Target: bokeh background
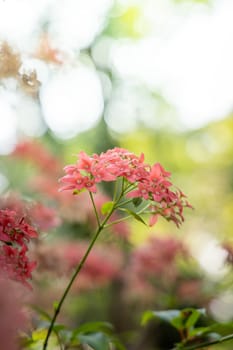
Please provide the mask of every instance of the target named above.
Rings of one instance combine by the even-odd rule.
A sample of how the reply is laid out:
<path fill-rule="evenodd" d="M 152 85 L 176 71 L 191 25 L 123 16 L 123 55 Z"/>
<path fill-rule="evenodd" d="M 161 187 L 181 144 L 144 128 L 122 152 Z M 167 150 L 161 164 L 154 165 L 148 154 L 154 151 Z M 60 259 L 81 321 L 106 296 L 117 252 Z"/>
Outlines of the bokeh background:
<path fill-rule="evenodd" d="M 39 201 L 55 212 L 39 211 L 42 223 L 41 243 L 32 249 L 40 262 L 34 285 L 35 302 L 49 309 L 49 303 L 61 293 L 67 274 L 79 257 L 93 229 L 93 219 L 88 199 L 57 194 L 57 181 L 65 164 L 75 162 L 77 153 L 82 149 L 88 153 L 105 151 L 115 146 L 124 147 L 137 154 L 144 153 L 148 162 L 159 162 L 172 173 L 172 179 L 187 195 L 195 210 L 186 210 L 186 220 L 180 230 L 161 219 L 152 230 L 136 222 L 132 221 L 103 237 L 97 254 L 83 276 L 82 287 L 74 292 L 66 311 L 67 322 L 80 322 L 87 319 L 94 320 L 97 314 L 100 319 L 109 319 L 130 344 L 144 344 L 144 349 L 170 349 L 163 338 L 154 340 L 145 345 L 143 336 L 138 339 L 134 332 L 140 319 L 140 312 L 147 307 L 160 309 L 190 306 L 206 306 L 216 320 L 224 322 L 233 320 L 232 264 L 233 248 L 233 64 L 233 2 L 229 0 L 85 0 L 1 0 L 0 6 L 0 177 L 1 206 L 20 206 L 22 202 L 29 204 Z M 98 200 L 101 205 L 112 193 L 109 185 Z M 109 256 L 101 244 L 111 246 L 112 252 Z M 153 264 L 144 260 L 153 253 Z M 125 304 L 129 309 L 119 316 L 119 309 L 126 310 Z M 69 261 L 68 266 L 63 266 L 64 259 Z M 123 269 L 128 275 L 119 274 Z M 231 344 L 223 347 L 231 350 Z M 54 279 L 51 287 L 51 273 Z"/>

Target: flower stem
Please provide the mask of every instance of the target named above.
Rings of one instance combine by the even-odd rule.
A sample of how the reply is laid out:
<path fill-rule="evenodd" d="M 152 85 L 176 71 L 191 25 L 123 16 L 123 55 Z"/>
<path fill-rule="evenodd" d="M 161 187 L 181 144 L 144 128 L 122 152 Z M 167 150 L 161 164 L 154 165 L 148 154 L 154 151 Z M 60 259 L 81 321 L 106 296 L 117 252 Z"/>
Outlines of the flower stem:
<path fill-rule="evenodd" d="M 102 230 L 105 228 L 105 225 L 115 209 L 115 205 L 103 221 L 102 223 L 99 223 L 97 230 L 85 253 L 77 267 L 68 284 L 57 306 L 54 311 L 54 314 L 51 321 L 43 346 L 43 350 L 46 350 L 48 345 L 48 341 L 52 332 L 54 325 L 59 314 L 62 306 L 71 287 L 74 281 L 78 275 L 82 268 L 93 246 Z M 93 204 L 93 205 L 95 209 L 95 205 Z"/>
<path fill-rule="evenodd" d="M 233 339 L 233 334 L 229 334 L 229 335 L 219 338 L 221 339 L 217 339 L 210 341 L 208 341 L 198 344 L 186 347 L 185 346 L 181 348 L 177 347 L 176 347 L 172 350 L 194 350 L 203 348 L 209 346 L 221 343 Z"/>
<path fill-rule="evenodd" d="M 91 200 L 94 210 L 98 225 L 99 228 L 100 225 L 100 221 L 98 213 L 96 207 L 93 196 L 92 192 L 89 192 L 89 193 Z"/>
<path fill-rule="evenodd" d="M 95 235 L 92 240 L 85 254 L 81 260 L 75 271 L 60 300 L 59 303 L 55 309 L 55 311 L 49 327 L 47 335 L 45 341 L 44 340 L 43 350 L 46 350 L 49 338 L 51 333 L 53 329 L 54 324 L 56 320 L 61 308 L 68 293 L 75 279 L 79 273 L 83 266 L 94 244 L 103 228 L 102 226 L 99 226 L 98 230 L 97 230 Z"/>

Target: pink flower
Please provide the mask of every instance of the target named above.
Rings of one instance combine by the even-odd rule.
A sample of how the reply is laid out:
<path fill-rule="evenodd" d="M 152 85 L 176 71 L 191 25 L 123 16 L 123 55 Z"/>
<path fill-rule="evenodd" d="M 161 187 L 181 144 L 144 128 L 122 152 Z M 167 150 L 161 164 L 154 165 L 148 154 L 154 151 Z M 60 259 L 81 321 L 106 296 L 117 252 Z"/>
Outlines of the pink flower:
<path fill-rule="evenodd" d="M 147 165 L 143 163 L 144 158 L 143 154 L 139 157 L 124 149 L 120 148 L 115 148 L 99 155 L 95 154 L 90 157 L 83 151 L 79 153 L 77 163 L 73 165 L 69 165 L 64 168 L 67 175 L 61 178 L 61 182 L 67 184 L 61 188 L 61 191 L 66 190 L 75 190 L 87 189 L 92 192 L 96 191 L 94 184 L 104 181 L 114 181 L 119 177 L 123 177 L 132 183 L 147 176 Z"/>
<path fill-rule="evenodd" d="M 13 280 L 18 281 L 22 283 L 30 288 L 30 284 L 26 281 L 32 278 L 31 272 L 35 269 L 36 265 L 36 261 L 29 261 L 27 254 L 27 248 L 25 245 L 20 248 L 16 247 L 14 248 L 11 246 L 5 245 L 0 247 L 0 265 L 4 275 Z"/>
<path fill-rule="evenodd" d="M 24 218 L 19 220 L 17 217 L 16 212 L 7 209 L 5 210 L 0 210 L 0 267 L 2 271 L 6 276 L 10 278 L 21 282 L 24 284 L 29 286 L 27 280 L 32 278 L 31 273 L 35 267 L 37 263 L 29 261 L 27 254 L 28 249 L 27 245 L 31 238 L 37 238 L 37 233 L 33 227 L 24 221 Z"/>
<path fill-rule="evenodd" d="M 26 225 L 30 224 L 36 227 L 40 230 L 45 231 L 58 226 L 61 222 L 60 218 L 57 215 L 56 211 L 52 208 L 46 206 L 40 202 L 31 202 L 25 201 L 21 198 L 19 194 L 15 193 L 11 193 L 6 196 L 3 196 L 0 200 L 0 209 L 9 209 L 17 213 L 17 217 L 19 222 L 21 221 L 21 231 L 23 228 L 30 231 L 30 228 Z M 36 238 L 35 234 L 32 232 L 30 233 Z"/>
<path fill-rule="evenodd" d="M 112 281 L 113 279 L 118 277 L 122 268 L 123 260 L 122 254 L 120 250 L 110 244 L 106 245 L 97 244 L 94 250 L 91 251 L 83 267 L 77 280 L 77 289 L 91 289 L 100 287 L 105 285 Z M 75 241 L 59 241 L 50 245 L 36 247 L 34 254 L 39 263 L 39 272 L 42 272 L 43 279 L 45 273 L 50 274 L 50 280 L 52 275 L 57 275 L 65 277 L 69 276 L 71 272 L 78 264 L 88 248 L 88 242 L 82 241 L 81 242 Z"/>
<path fill-rule="evenodd" d="M 24 159 L 28 161 L 33 162 L 38 168 L 44 172 L 49 173 L 58 174 L 59 172 L 60 166 L 61 166 L 59 161 L 51 154 L 49 152 L 43 145 L 37 142 L 33 141 L 23 141 L 16 145 L 16 147 L 12 155 L 18 158 Z"/>
<path fill-rule="evenodd" d="M 164 217 L 165 219 L 173 221 L 178 227 L 184 221 L 183 212 L 183 207 L 191 207 L 184 195 L 180 190 L 172 191 L 172 184 L 169 178 L 171 174 L 164 169 L 158 162 L 151 166 L 144 162 L 144 155 L 142 154 L 138 157 L 134 154 L 123 148 L 114 148 L 98 155 L 96 154 L 89 156 L 83 151 L 79 153 L 77 163 L 64 168 L 66 175 L 59 180 L 65 185 L 59 191 L 72 190 L 74 194 L 78 193 L 83 190 L 87 190 L 90 192 L 97 192 L 96 184 L 103 182 L 115 181 L 120 177 L 124 178 L 126 183 L 128 182 L 128 191 L 125 196 L 128 198 L 140 198 L 149 202 L 152 217 L 150 218 L 149 223 L 151 226 L 155 224 L 159 215 Z"/>

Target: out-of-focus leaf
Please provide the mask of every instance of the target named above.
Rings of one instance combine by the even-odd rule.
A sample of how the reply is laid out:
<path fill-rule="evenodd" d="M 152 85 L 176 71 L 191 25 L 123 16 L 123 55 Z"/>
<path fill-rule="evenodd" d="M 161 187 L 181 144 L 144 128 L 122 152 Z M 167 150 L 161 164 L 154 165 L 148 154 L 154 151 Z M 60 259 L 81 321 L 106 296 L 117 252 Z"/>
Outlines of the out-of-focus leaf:
<path fill-rule="evenodd" d="M 159 319 L 163 321 L 167 322 L 173 325 L 174 327 L 179 329 L 181 324 L 181 314 L 180 310 L 167 310 L 163 311 L 146 311 L 143 315 L 141 324 L 144 325 L 148 323 L 151 319 Z"/>
<path fill-rule="evenodd" d="M 82 344 L 86 344 L 90 346 L 95 350 L 110 350 L 109 340 L 107 336 L 105 334 L 98 332 L 99 333 L 95 333 L 83 335 L 80 334 L 78 338 Z"/>
<path fill-rule="evenodd" d="M 105 215 L 109 214 L 112 209 L 113 209 L 114 203 L 113 201 L 109 201 L 109 202 L 104 203 L 101 208 L 101 211 L 103 215 Z"/>
<path fill-rule="evenodd" d="M 100 331 L 109 334 L 107 333 L 112 333 L 113 329 L 113 325 L 107 322 L 90 322 L 88 323 L 83 324 L 77 328 L 74 332 L 75 332 L 75 334 L 83 333 L 100 332 Z"/>
<path fill-rule="evenodd" d="M 233 322 L 230 322 L 226 323 L 216 323 L 211 325 L 210 328 L 212 332 L 216 332 L 221 334 L 222 335 L 226 335 L 230 333 L 233 333 Z"/>
<path fill-rule="evenodd" d="M 197 322 L 201 315 L 205 315 L 206 314 L 205 309 L 194 309 L 189 308 L 182 311 L 184 317 L 185 317 L 185 313 L 190 313 L 190 315 L 185 323 L 185 327 L 188 329 L 192 328 L 191 327 L 195 326 L 196 322 Z"/>
<path fill-rule="evenodd" d="M 206 333 L 210 332 L 211 328 L 209 327 L 198 327 L 196 328 L 195 328 L 189 331 L 189 336 L 192 337 L 197 337 L 195 336 L 199 337 L 206 334 Z"/>
<path fill-rule="evenodd" d="M 55 310 L 57 310 L 59 303 L 58 301 L 54 301 L 53 304 L 54 311 Z"/>
<path fill-rule="evenodd" d="M 38 342 L 36 341 L 44 340 L 47 334 L 47 329 L 37 329 L 33 331 L 32 334 L 32 338 L 33 342 Z"/>
<path fill-rule="evenodd" d="M 190 329 L 195 325 L 201 315 L 205 315 L 205 311 L 204 309 L 200 309 L 186 308 L 188 309 L 178 310 L 174 310 L 152 311 L 146 311 L 143 315 L 142 320 L 142 324 L 146 324 L 149 321 L 154 318 L 155 319 L 156 318 L 169 323 L 174 327 L 179 330 L 185 328 L 189 330 Z"/>
<path fill-rule="evenodd" d="M 51 321 L 51 318 L 49 314 L 48 313 L 37 306 L 35 305 L 30 305 L 31 308 L 35 311 L 44 319 L 48 321 Z"/>

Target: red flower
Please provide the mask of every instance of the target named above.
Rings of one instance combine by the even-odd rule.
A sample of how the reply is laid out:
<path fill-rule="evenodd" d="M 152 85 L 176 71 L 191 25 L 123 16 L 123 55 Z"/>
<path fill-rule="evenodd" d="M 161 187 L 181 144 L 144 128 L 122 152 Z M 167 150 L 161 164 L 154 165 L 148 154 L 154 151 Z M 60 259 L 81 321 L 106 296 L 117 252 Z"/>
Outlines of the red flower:
<path fill-rule="evenodd" d="M 29 261 L 27 254 L 28 249 L 27 245 L 31 238 L 37 238 L 37 233 L 33 227 L 24 221 L 24 218 L 19 220 L 17 217 L 16 212 L 7 209 L 5 210 L 0 210 L 0 267 L 2 271 L 6 276 L 10 278 L 21 282 L 24 284 L 28 285 L 27 280 L 32 278 L 31 273 L 37 263 Z"/>

